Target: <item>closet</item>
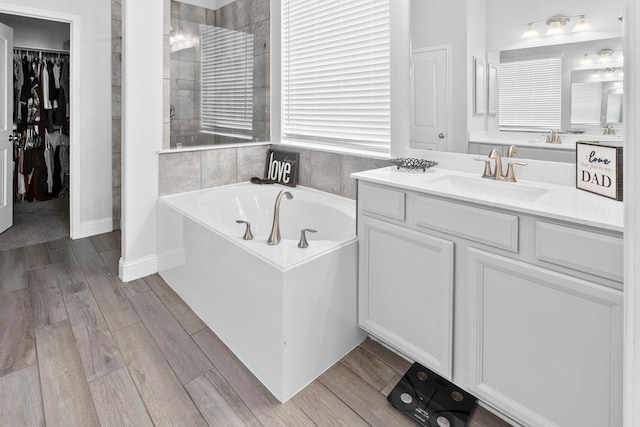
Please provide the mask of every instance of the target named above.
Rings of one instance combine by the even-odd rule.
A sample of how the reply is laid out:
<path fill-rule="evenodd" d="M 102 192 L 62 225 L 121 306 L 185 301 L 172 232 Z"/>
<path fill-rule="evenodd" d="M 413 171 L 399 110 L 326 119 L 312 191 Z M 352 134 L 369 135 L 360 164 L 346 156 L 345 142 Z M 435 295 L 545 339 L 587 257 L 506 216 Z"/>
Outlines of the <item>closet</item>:
<path fill-rule="evenodd" d="M 13 64 L 14 76 L 14 157 L 14 200 L 18 203 L 25 201 L 45 201 L 55 198 L 64 198 L 68 191 L 69 174 L 69 54 L 64 52 L 34 50 L 14 46 Z"/>
<path fill-rule="evenodd" d="M 72 143 L 70 139 L 70 106 L 71 80 L 70 28 L 68 23 L 54 21 L 9 14 L 0 14 L 0 22 L 12 28 L 14 36 L 13 51 L 13 134 L 12 138 L 13 158 L 13 226 L 0 234 L 0 250 L 10 249 L 63 238 L 70 236 L 70 205 L 69 201 L 70 171 L 70 152 Z"/>

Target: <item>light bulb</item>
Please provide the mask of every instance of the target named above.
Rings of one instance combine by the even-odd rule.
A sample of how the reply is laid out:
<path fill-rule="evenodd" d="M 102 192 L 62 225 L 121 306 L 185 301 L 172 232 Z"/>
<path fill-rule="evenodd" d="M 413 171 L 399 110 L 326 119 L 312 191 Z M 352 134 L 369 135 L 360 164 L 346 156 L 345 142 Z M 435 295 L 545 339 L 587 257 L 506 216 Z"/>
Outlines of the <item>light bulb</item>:
<path fill-rule="evenodd" d="M 561 22 L 557 20 L 552 20 L 548 25 L 548 29 L 546 33 L 546 35 L 556 35 L 563 34 L 564 32 L 563 26 Z"/>
<path fill-rule="evenodd" d="M 539 34 L 535 26 L 535 24 L 531 23 L 529 23 L 526 28 L 522 36 L 523 39 L 528 39 L 535 38 L 539 37 Z"/>
<path fill-rule="evenodd" d="M 572 31 L 575 32 L 588 31 L 592 30 L 592 26 L 589 20 L 583 15 L 581 15 L 577 20 L 575 25 Z"/>

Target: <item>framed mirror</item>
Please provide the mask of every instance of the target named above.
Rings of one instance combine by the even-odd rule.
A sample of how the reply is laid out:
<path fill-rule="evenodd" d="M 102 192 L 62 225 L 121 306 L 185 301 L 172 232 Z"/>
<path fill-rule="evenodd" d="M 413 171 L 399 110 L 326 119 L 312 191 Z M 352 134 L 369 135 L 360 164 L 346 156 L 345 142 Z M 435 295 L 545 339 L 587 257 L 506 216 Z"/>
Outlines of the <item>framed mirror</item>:
<path fill-rule="evenodd" d="M 578 66 L 586 53 L 593 54 L 602 49 L 622 50 L 622 27 L 619 16 L 625 12 L 623 0 L 613 0 L 606 4 L 596 0 L 586 0 L 578 3 L 565 0 L 544 0 L 524 3 L 511 0 L 488 0 L 481 2 L 459 2 L 411 0 L 411 42 L 412 58 L 418 51 L 445 46 L 449 49 L 447 76 L 448 87 L 438 86 L 438 93 L 446 93 L 451 112 L 439 110 L 440 115 L 446 115 L 442 127 L 448 139 L 446 150 L 469 153 L 473 142 L 484 144 L 477 153 L 487 153 L 487 147 L 497 141 L 513 141 L 521 145 L 540 143 L 536 149 L 549 151 L 544 160 L 553 160 L 554 154 L 566 148 L 567 154 L 560 161 L 566 162 L 576 158 L 569 153 L 570 148 L 544 145 L 545 139 L 551 128 L 544 126 L 501 126 L 500 121 L 504 118 L 500 111 L 501 100 L 500 91 L 504 82 L 501 68 L 503 61 L 515 61 L 530 53 L 537 59 L 543 57 L 545 49 L 561 58 L 559 93 L 553 97 L 558 100 L 557 117 L 552 127 L 563 132 L 583 132 L 585 136 L 602 136 L 602 127 L 571 124 L 571 72 Z M 546 18 L 561 14 L 572 15 L 561 35 L 546 35 Z M 478 91 L 477 74 L 481 73 L 477 66 L 477 59 L 486 61 L 484 103 Z M 578 21 L 575 17 L 583 14 L 590 20 L 593 29 L 574 33 L 573 28 Z M 521 37 L 531 21 L 539 22 L 538 37 L 530 39 Z M 616 103 L 621 93 L 613 91 L 606 93 L 607 107 Z M 619 121 L 614 139 L 621 141 L 623 124 Z M 570 145 L 578 136 L 563 136 L 563 141 Z M 421 146 L 433 146 L 437 141 L 420 140 Z M 574 45 L 575 53 L 565 53 L 560 50 Z M 416 147 L 415 133 L 412 129 L 411 147 Z M 611 106 L 610 121 L 619 112 Z M 419 94 L 411 93 L 412 99 L 419 99 Z M 524 157 L 525 150 L 520 150 L 520 156 Z"/>

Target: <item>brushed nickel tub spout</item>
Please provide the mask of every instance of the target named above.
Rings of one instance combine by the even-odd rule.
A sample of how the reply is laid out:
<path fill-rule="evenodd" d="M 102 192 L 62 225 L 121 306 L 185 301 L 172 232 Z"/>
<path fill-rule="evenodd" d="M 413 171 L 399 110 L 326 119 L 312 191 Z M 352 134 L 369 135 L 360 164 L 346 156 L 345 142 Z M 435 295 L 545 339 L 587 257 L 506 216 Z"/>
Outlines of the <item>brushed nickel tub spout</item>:
<path fill-rule="evenodd" d="M 288 191 L 281 190 L 276 199 L 274 210 L 273 224 L 271 232 L 267 242 L 270 245 L 275 245 L 279 243 L 281 239 L 279 223 L 279 214 L 280 204 L 283 196 L 286 196 L 287 199 L 292 199 L 293 195 Z"/>

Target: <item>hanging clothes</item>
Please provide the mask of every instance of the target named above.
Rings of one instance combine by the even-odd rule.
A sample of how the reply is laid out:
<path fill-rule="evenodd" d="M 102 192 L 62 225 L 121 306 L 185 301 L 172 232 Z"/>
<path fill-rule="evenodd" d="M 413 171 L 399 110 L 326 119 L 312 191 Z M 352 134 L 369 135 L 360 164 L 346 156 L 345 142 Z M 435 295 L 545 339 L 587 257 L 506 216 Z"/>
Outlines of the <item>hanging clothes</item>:
<path fill-rule="evenodd" d="M 41 98 L 42 104 L 44 109 L 49 110 L 53 108 L 50 98 L 50 86 L 49 73 L 46 64 L 44 64 L 41 67 L 40 81 L 41 87 Z"/>
<path fill-rule="evenodd" d="M 17 125 L 22 122 L 21 94 L 22 89 L 24 84 L 24 72 L 21 59 L 19 55 L 14 55 L 14 121 Z"/>
<path fill-rule="evenodd" d="M 66 117 L 69 117 L 69 107 L 70 85 L 70 63 L 67 59 L 67 61 L 62 60 L 61 65 L 62 69 L 61 74 L 60 86 L 64 91 L 66 102 L 66 106 L 65 110 Z"/>
<path fill-rule="evenodd" d="M 48 83 L 49 95 L 49 99 L 51 103 L 51 109 L 57 108 L 58 89 L 55 82 L 54 69 L 53 71 L 54 65 L 52 61 L 48 60 L 46 63 L 47 72 L 49 81 Z"/>
<path fill-rule="evenodd" d="M 59 134 L 57 131 L 50 133 L 46 130 L 45 139 L 45 143 L 44 156 L 47 173 L 47 193 L 53 193 L 53 183 L 54 161 L 54 156 L 55 148 L 58 144 Z"/>
<path fill-rule="evenodd" d="M 68 128 L 69 119 L 69 57 L 61 57 L 59 53 L 56 58 L 49 52 L 22 50 L 18 47 L 14 52 L 13 82 L 14 98 L 14 122 L 22 138 L 14 144 L 13 159 L 14 166 L 13 183 L 18 202 L 26 198 L 29 201 L 42 201 L 57 197 L 65 197 L 69 179 L 69 148 L 68 129 L 63 142 L 61 129 Z"/>

